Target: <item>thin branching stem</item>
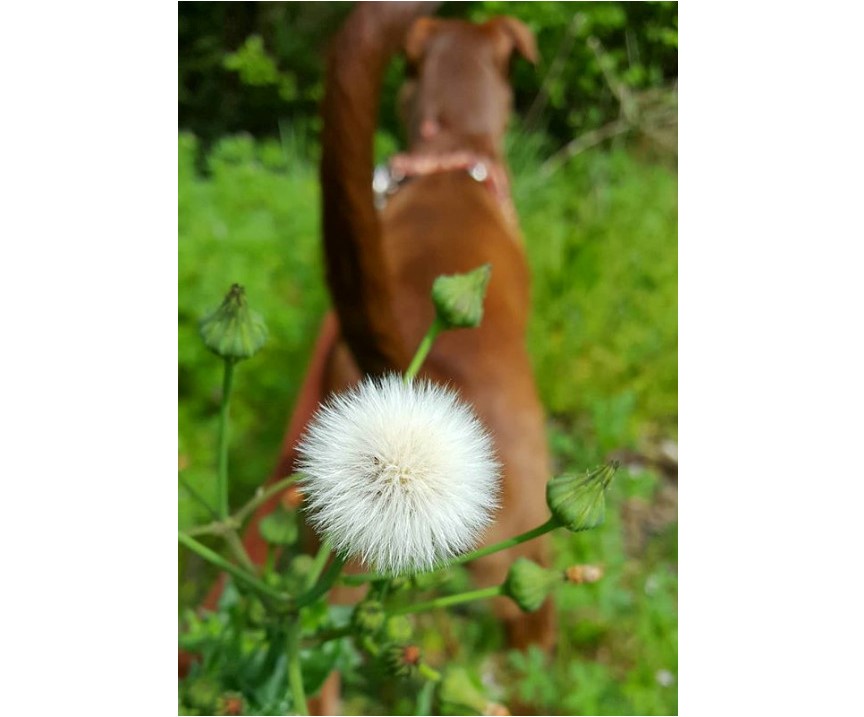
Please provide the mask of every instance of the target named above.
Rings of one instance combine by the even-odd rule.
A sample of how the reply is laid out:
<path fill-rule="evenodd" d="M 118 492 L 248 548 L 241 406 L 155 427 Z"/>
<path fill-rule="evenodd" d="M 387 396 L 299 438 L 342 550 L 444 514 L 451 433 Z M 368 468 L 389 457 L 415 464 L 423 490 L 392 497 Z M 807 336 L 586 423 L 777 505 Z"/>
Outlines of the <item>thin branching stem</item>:
<path fill-rule="evenodd" d="M 443 608 L 449 606 L 477 600 L 492 598 L 503 594 L 503 587 L 499 585 L 472 591 L 437 598 L 425 602 L 410 604 L 387 611 L 392 615 L 402 615 Z"/>
<path fill-rule="evenodd" d="M 444 329 L 444 327 L 436 316 L 436 318 L 423 338 L 409 366 L 404 375 L 403 379 L 406 383 L 414 379 L 419 371 L 437 337 Z"/>
<path fill-rule="evenodd" d="M 288 663 L 287 665 L 289 682 L 295 713 L 299 715 L 309 715 L 303 683 L 302 670 L 300 659 L 300 634 L 301 628 L 299 616 L 295 616 L 289 623 L 287 630 L 287 636 L 286 643 Z"/>
<path fill-rule="evenodd" d="M 283 603 L 290 600 L 289 596 L 276 590 L 242 568 L 231 563 L 212 550 L 182 531 L 178 531 L 178 542 L 210 563 L 223 570 L 263 595 Z"/>
<path fill-rule="evenodd" d="M 533 529 L 521 534 L 494 544 L 457 557 L 435 569 L 460 565 L 496 552 L 510 548 L 538 537 L 557 528 L 561 525 L 556 518 L 551 517 L 547 522 Z M 342 577 L 342 582 L 349 585 L 361 585 L 365 583 L 388 579 L 392 577 L 384 574 L 370 573 L 347 575 Z"/>

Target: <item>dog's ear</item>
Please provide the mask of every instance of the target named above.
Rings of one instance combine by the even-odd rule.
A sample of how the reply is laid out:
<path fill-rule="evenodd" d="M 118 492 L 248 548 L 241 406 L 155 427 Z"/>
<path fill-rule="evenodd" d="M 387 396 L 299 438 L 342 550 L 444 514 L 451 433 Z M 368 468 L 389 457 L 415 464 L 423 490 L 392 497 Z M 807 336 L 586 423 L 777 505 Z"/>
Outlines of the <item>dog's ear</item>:
<path fill-rule="evenodd" d="M 404 49 L 407 60 L 413 64 L 419 63 L 425 54 L 429 39 L 439 27 L 439 20 L 431 17 L 419 17 L 411 26 L 406 36 Z"/>
<path fill-rule="evenodd" d="M 487 25 L 495 29 L 500 37 L 504 38 L 509 45 L 506 49 L 508 55 L 514 50 L 518 51 L 523 57 L 534 65 L 538 64 L 539 56 L 535 38 L 531 30 L 523 22 L 511 17 L 502 16 L 488 20 Z"/>

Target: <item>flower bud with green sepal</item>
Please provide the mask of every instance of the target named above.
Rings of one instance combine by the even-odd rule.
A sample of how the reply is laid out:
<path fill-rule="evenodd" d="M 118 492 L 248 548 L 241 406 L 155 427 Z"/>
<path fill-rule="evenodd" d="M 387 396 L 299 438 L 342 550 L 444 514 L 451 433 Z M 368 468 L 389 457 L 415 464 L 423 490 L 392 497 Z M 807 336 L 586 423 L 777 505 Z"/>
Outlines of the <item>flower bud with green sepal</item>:
<path fill-rule="evenodd" d="M 247 303 L 244 288 L 238 284 L 234 284 L 219 307 L 203 318 L 199 324 L 199 332 L 206 346 L 222 358 L 235 361 L 250 358 L 265 344 L 268 334 L 266 326 L 260 315 L 250 310 Z"/>
<path fill-rule="evenodd" d="M 466 670 L 461 667 L 449 667 L 444 674 L 439 691 L 440 700 L 453 708 L 460 708 L 452 714 L 465 714 L 466 708 L 478 714 L 489 715 L 510 715 L 509 711 L 501 705 L 489 700 L 471 678 Z"/>
<path fill-rule="evenodd" d="M 301 554 L 291 558 L 287 571 L 284 571 L 280 576 L 278 587 L 294 595 L 299 594 L 305 590 L 307 585 L 308 577 L 313 568 L 314 562 L 314 557 L 307 555 Z"/>
<path fill-rule="evenodd" d="M 391 672 L 400 677 L 406 678 L 414 676 L 417 673 L 420 666 L 422 653 L 418 645 L 400 645 L 391 647 L 386 651 L 385 658 L 386 663 Z"/>
<path fill-rule="evenodd" d="M 214 714 L 216 710 L 221 693 L 220 685 L 212 678 L 203 676 L 195 679 L 190 683 L 185 691 L 185 701 L 188 705 L 201 711 L 202 714 Z"/>
<path fill-rule="evenodd" d="M 297 541 L 298 533 L 296 515 L 284 510 L 281 506 L 265 517 L 259 524 L 259 531 L 263 539 L 269 543 L 275 545 L 290 545 Z"/>
<path fill-rule="evenodd" d="M 437 318 L 443 328 L 473 328 L 480 325 L 483 315 L 483 304 L 487 287 L 491 273 L 491 264 L 485 264 L 469 272 L 462 274 L 440 276 L 433 282 L 432 297 L 436 310 Z"/>
<path fill-rule="evenodd" d="M 357 604 L 351 616 L 351 624 L 355 631 L 361 634 L 372 635 L 376 634 L 384 625 L 386 617 L 382 604 L 376 600 L 366 600 Z"/>
<path fill-rule="evenodd" d="M 588 471 L 583 475 L 564 475 L 555 477 L 547 483 L 546 493 L 547 503 L 555 519 L 563 526 L 574 532 L 590 529 L 602 524 L 605 517 L 605 492 L 619 465 L 616 460 L 609 464 Z"/>
<path fill-rule="evenodd" d="M 384 636 L 387 641 L 398 644 L 404 644 L 410 641 L 413 634 L 413 625 L 411 621 L 407 616 L 401 615 L 387 617 L 384 628 Z"/>
<path fill-rule="evenodd" d="M 524 612 L 532 612 L 539 609 L 555 585 L 564 581 L 561 572 L 548 570 L 526 558 L 519 558 L 512 564 L 503 587 L 503 593 L 513 599 Z"/>

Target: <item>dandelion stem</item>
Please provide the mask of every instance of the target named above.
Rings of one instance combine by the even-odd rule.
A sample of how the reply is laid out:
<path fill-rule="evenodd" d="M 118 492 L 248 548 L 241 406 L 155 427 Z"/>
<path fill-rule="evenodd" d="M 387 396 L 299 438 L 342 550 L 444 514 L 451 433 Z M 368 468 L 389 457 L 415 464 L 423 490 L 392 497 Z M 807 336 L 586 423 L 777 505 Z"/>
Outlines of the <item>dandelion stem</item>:
<path fill-rule="evenodd" d="M 265 596 L 281 602 L 288 600 L 288 596 L 276 590 L 241 568 L 231 563 L 193 538 L 179 530 L 178 535 L 178 541 L 187 548 L 212 564 L 228 573 L 237 579 Z"/>
<path fill-rule="evenodd" d="M 418 666 L 418 673 L 430 682 L 426 684 L 432 684 L 441 680 L 442 677 L 440 672 L 436 670 L 424 662 L 420 662 Z"/>
<path fill-rule="evenodd" d="M 300 659 L 300 619 L 297 615 L 288 625 L 286 642 L 288 662 L 287 668 L 289 681 L 295 713 L 304 716 L 309 714 L 303 683 L 302 670 Z"/>
<path fill-rule="evenodd" d="M 422 716 L 432 714 L 432 703 L 435 686 L 435 681 L 428 680 L 430 681 L 425 682 L 419 692 L 416 704 L 415 715 Z"/>
<path fill-rule="evenodd" d="M 257 574 L 257 569 L 248 554 L 242 542 L 234 529 L 228 529 L 224 535 L 227 545 L 237 561 L 249 572 L 253 574 Z"/>
<path fill-rule="evenodd" d="M 421 341 L 416 353 L 404 375 L 403 379 L 406 383 L 415 378 L 439 333 L 445 328 L 436 316 L 426 334 Z"/>
<path fill-rule="evenodd" d="M 519 535 L 457 557 L 440 566 L 435 570 L 466 563 L 484 556 L 512 547 L 540 536 L 557 528 L 561 525 L 556 518 L 552 517 L 545 523 L 533 529 Z M 361 585 L 367 582 L 372 582 L 387 579 L 392 576 L 374 573 L 346 575 L 341 578 L 342 582 L 349 585 Z"/>
<path fill-rule="evenodd" d="M 470 591 L 453 595 L 440 597 L 426 602 L 411 604 L 387 612 L 392 615 L 401 615 L 419 612 L 446 607 L 476 600 L 485 599 L 498 596 L 503 594 L 503 587 L 499 585 L 472 591 Z"/>
<path fill-rule="evenodd" d="M 332 549 L 330 541 L 325 539 L 321 544 L 312 564 L 309 575 L 307 577 L 305 588 L 307 590 L 311 590 L 317 581 L 324 567 Z"/>
<path fill-rule="evenodd" d="M 327 569 L 317 582 L 311 589 L 297 597 L 295 604 L 297 608 L 303 607 L 315 601 L 328 590 L 336 581 L 347 558 L 336 554 Z"/>
<path fill-rule="evenodd" d="M 333 640 L 343 638 L 352 634 L 353 630 L 352 625 L 346 625 L 341 627 L 324 629 L 314 634 L 306 640 L 310 646 L 312 646 Z"/>
<path fill-rule="evenodd" d="M 195 500 L 210 513 L 214 520 L 218 520 L 218 514 L 210 504 L 210 503 L 203 498 L 185 478 L 184 478 L 182 474 L 177 477 L 179 477 L 179 481 L 182 486 L 189 494 Z"/>
<path fill-rule="evenodd" d="M 229 515 L 228 484 L 228 436 L 230 397 L 233 380 L 234 360 L 225 357 L 224 364 L 223 386 L 220 410 L 219 429 L 219 446 L 217 484 L 219 499 L 219 515 L 222 520 L 226 519 Z"/>
<path fill-rule="evenodd" d="M 448 566 L 460 565 L 496 552 L 507 549 L 531 540 L 555 529 L 561 526 L 560 522 L 555 517 L 551 517 L 547 522 L 533 529 L 519 535 L 457 557 L 447 563 Z"/>
<path fill-rule="evenodd" d="M 294 473 L 266 488 L 259 489 L 250 501 L 241 508 L 233 517 L 234 521 L 239 525 L 262 504 L 266 502 L 275 495 L 280 493 L 300 478 L 300 473 Z"/>
<path fill-rule="evenodd" d="M 295 473 L 272 485 L 265 489 L 260 487 L 253 498 L 233 515 L 224 520 L 216 520 L 207 524 L 190 528 L 185 531 L 188 535 L 193 536 L 209 534 L 223 536 L 230 532 L 238 529 L 252 512 L 275 495 L 281 492 L 300 477 L 300 473 Z"/>

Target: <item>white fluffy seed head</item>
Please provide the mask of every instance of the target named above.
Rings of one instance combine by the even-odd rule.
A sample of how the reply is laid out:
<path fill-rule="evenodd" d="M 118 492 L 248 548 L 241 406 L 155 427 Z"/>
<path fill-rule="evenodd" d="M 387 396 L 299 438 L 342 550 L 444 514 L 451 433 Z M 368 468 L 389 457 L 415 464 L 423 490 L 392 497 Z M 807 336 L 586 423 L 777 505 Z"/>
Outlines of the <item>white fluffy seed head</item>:
<path fill-rule="evenodd" d="M 336 396 L 318 410 L 299 446 L 303 488 L 312 525 L 331 540 L 338 553 L 359 557 L 377 571 L 393 574 L 424 571 L 475 546 L 498 504 L 500 467 L 494 456 L 491 438 L 469 407 L 451 390 L 425 380 L 406 383 L 396 374 L 380 378 L 368 378 L 353 389 Z"/>

